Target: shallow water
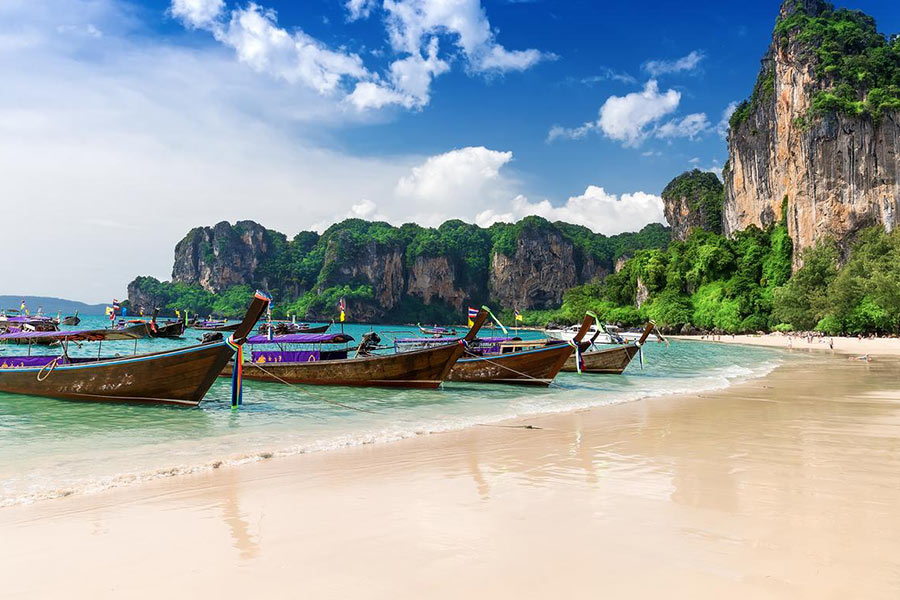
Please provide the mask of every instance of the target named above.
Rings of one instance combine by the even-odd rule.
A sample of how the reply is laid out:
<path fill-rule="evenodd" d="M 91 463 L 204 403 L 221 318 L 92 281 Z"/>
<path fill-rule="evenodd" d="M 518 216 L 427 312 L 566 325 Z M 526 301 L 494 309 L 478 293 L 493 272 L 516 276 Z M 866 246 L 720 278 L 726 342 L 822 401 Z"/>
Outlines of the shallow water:
<path fill-rule="evenodd" d="M 401 439 L 424 433 L 453 430 L 525 415 L 567 411 L 671 393 L 690 392 L 722 388 L 734 382 L 766 374 L 787 357 L 784 353 L 767 349 L 675 341 L 671 345 L 647 344 L 643 370 L 637 358 L 623 376 L 561 374 L 548 390 L 495 385 L 446 384 L 439 390 L 392 390 L 318 387 L 246 382 L 243 406 L 237 412 L 230 409 L 230 380 L 220 378 L 198 408 L 79 403 L 40 398 L 0 394 L 0 507 L 77 493 L 88 493 L 141 481 L 278 456 Z M 139 340 L 137 352 L 155 351 L 192 343 L 201 333 L 189 330 L 183 340 Z M 103 354 L 132 354 L 134 342 L 104 342 Z M 0 357 L 24 353 L 25 347 L 0 346 Z M 78 328 L 102 327 L 104 318 L 85 318 Z M 346 325 L 346 331 L 358 338 L 370 326 Z M 96 353 L 96 345 L 89 344 L 69 354 Z M 387 326 L 375 330 L 412 332 L 411 328 Z"/>

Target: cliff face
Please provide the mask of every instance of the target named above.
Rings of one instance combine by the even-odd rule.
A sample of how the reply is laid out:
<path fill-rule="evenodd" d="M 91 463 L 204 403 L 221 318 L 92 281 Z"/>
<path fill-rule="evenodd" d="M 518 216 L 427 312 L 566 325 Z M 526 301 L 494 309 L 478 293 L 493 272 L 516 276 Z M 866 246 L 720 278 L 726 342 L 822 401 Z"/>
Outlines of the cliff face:
<path fill-rule="evenodd" d="M 258 271 L 270 250 L 270 232 L 254 221 L 241 221 L 232 226 L 227 222 L 221 222 L 212 227 L 201 227 L 191 230 L 186 237 L 176 245 L 172 281 L 199 285 L 210 292 L 220 292 L 234 285 L 251 284 L 268 287 L 265 278 L 261 278 Z"/>
<path fill-rule="evenodd" d="M 429 257 L 421 256 L 416 258 L 409 270 L 407 289 L 407 294 L 421 299 L 425 305 L 429 305 L 435 300 L 439 300 L 461 312 L 465 310 L 466 302 L 469 295 L 466 291 L 457 286 L 457 277 L 455 268 L 446 257 Z"/>
<path fill-rule="evenodd" d="M 774 35 L 751 100 L 736 127 L 732 127 L 728 137 L 729 163 L 724 173 L 726 193 L 723 221 L 724 232 L 729 235 L 752 224 L 765 227 L 780 218 L 784 201 L 789 232 L 795 244 L 795 267 L 799 264 L 801 251 L 828 234 L 845 247 L 860 228 L 880 223 L 890 230 L 897 224 L 900 196 L 900 113 L 887 111 L 878 116 L 870 115 L 851 116 L 822 104 L 814 106 L 816 95 L 834 88 L 835 82 L 822 66 L 814 48 L 815 38 L 801 36 L 798 28 L 785 28 Z M 780 10 L 779 21 L 783 22 L 801 10 L 811 16 L 827 14 L 830 8 L 826 3 L 815 0 L 787 0 Z M 865 98 L 866 90 L 861 90 L 858 97 Z"/>
<path fill-rule="evenodd" d="M 492 298 L 496 298 L 502 306 L 525 309 L 557 307 L 561 302 L 563 293 L 578 283 L 573 257 L 573 245 L 562 237 L 558 232 L 526 230 L 516 242 L 515 252 L 511 257 L 499 252 L 493 255 L 488 286 Z"/>
<path fill-rule="evenodd" d="M 714 173 L 694 169 L 678 176 L 669 183 L 661 194 L 666 219 L 672 229 L 673 239 L 685 240 L 693 228 L 700 228 L 717 233 L 722 233 L 722 212 L 724 201 L 724 189 L 722 184 Z"/>
<path fill-rule="evenodd" d="M 345 298 L 349 319 L 354 321 L 435 322 L 459 322 L 467 306 L 489 304 L 497 308 L 543 309 L 559 306 L 564 292 L 576 285 L 601 277 L 612 270 L 614 259 L 626 250 L 663 246 L 669 242 L 668 231 L 661 225 L 648 226 L 638 234 L 622 234 L 608 238 L 581 227 L 530 217 L 517 224 L 498 224 L 487 229 L 453 220 L 433 230 L 409 224 L 399 228 L 386 224 L 352 219 L 334 225 L 321 235 L 303 231 L 291 240 L 252 221 L 195 228 L 176 246 L 172 282 L 197 286 L 193 291 L 148 277 L 138 277 L 128 287 L 132 307 L 186 309 L 204 313 L 231 310 L 229 303 L 241 304 L 243 289 L 236 297 L 225 293 L 238 284 L 270 291 L 277 307 L 309 319 L 326 320 L 337 318 L 339 298 Z"/>

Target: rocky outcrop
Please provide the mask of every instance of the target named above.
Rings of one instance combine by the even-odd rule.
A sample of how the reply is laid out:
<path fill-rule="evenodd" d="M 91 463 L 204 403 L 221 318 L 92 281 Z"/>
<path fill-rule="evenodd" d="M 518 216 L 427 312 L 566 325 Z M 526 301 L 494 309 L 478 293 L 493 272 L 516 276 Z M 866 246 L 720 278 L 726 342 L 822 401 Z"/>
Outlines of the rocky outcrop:
<path fill-rule="evenodd" d="M 650 293 L 649 289 L 640 277 L 638 277 L 636 282 L 635 305 L 636 308 L 640 308 L 650 297 Z"/>
<path fill-rule="evenodd" d="M 196 284 L 211 292 L 222 291 L 234 285 L 249 284 L 267 288 L 269 283 L 259 272 L 259 268 L 271 249 L 270 232 L 258 223 L 251 221 L 240 221 L 233 226 L 223 221 L 212 227 L 199 227 L 192 230 L 176 245 L 172 279 L 176 282 Z"/>
<path fill-rule="evenodd" d="M 715 174 L 694 169 L 678 176 L 667 185 L 661 194 L 666 219 L 672 229 L 673 239 L 684 240 L 695 227 L 718 233 L 722 232 L 722 213 L 724 201 L 724 186 Z"/>
<path fill-rule="evenodd" d="M 151 290 L 151 286 L 144 285 L 145 278 L 138 277 L 127 285 L 127 291 L 129 306 L 129 311 L 134 314 L 151 314 L 156 307 L 162 309 L 161 314 L 164 316 L 171 312 L 164 309 L 169 299 L 163 296 L 155 295 Z"/>
<path fill-rule="evenodd" d="M 868 115 L 850 116 L 834 110 L 812 110 L 814 96 L 833 85 L 829 73 L 822 72 L 816 53 L 795 29 L 777 32 L 765 57 L 751 101 L 739 110 L 740 119 L 728 136 L 729 161 L 724 172 L 726 197 L 723 221 L 724 232 L 729 235 L 750 225 L 765 227 L 781 218 L 783 208 L 795 249 L 794 260 L 798 267 L 802 251 L 823 236 L 832 236 L 845 247 L 860 228 L 881 223 L 890 231 L 897 223 L 900 198 L 900 113 L 887 112 L 877 118 Z M 778 21 L 784 21 L 800 9 L 813 17 L 830 9 L 826 3 L 816 0 L 787 0 L 782 6 Z"/>
<path fill-rule="evenodd" d="M 461 312 L 466 308 L 468 293 L 457 286 L 457 277 L 455 269 L 448 259 L 442 256 L 434 257 L 419 256 L 410 266 L 406 293 L 411 296 L 420 297 L 425 305 L 430 305 L 433 300 L 439 300 Z"/>
<path fill-rule="evenodd" d="M 517 307 L 524 310 L 556 307 L 561 303 L 563 293 L 578 283 L 573 257 L 573 244 L 553 229 L 525 229 L 517 240 L 514 253 L 511 257 L 499 252 L 493 254 L 488 284 L 490 295 L 505 307 Z"/>
<path fill-rule="evenodd" d="M 359 247 L 342 231 L 329 240 L 325 255 L 325 260 L 319 279 L 318 287 L 319 293 L 330 287 L 347 285 L 352 287 L 362 285 L 371 286 L 373 293 L 371 302 L 350 302 L 356 315 L 363 311 L 377 318 L 392 310 L 401 300 L 405 287 L 403 259 L 403 249 L 396 245 L 387 245 L 372 241 Z"/>
<path fill-rule="evenodd" d="M 459 322 L 466 307 L 489 304 L 499 309 L 517 307 L 524 310 L 558 307 L 564 293 L 573 286 L 602 278 L 613 268 L 614 249 L 627 248 L 631 251 L 663 246 L 669 242 L 668 230 L 659 225 L 634 234 L 621 234 L 608 238 L 583 227 L 550 222 L 538 217 L 529 217 L 516 224 L 498 224 L 488 229 L 453 221 L 433 230 L 409 224 L 399 228 L 383 223 L 350 219 L 332 226 L 323 233 L 301 232 L 291 240 L 252 221 L 195 228 L 176 246 L 173 282 L 201 287 L 193 290 L 147 277 L 136 278 L 128 288 L 132 306 L 166 306 L 208 313 L 222 292 L 240 284 L 269 291 L 275 300 L 276 311 L 301 311 L 303 318 L 321 320 L 337 318 L 339 300 L 344 297 L 349 319 L 358 322 Z"/>

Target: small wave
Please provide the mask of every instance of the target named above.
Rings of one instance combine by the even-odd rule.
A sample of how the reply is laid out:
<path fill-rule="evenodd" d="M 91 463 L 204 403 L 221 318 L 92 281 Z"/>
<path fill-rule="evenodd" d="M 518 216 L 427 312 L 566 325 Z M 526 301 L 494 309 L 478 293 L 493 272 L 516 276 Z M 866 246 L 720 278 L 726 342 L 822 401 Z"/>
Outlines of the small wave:
<path fill-rule="evenodd" d="M 780 365 L 781 361 L 767 361 L 752 367 L 733 365 L 716 368 L 701 376 L 662 378 L 652 386 L 631 390 L 600 390 L 573 386 L 561 388 L 558 394 L 542 395 L 543 403 L 532 400 L 527 394 L 513 400 L 501 409 L 489 414 L 438 416 L 416 422 L 397 423 L 361 431 L 331 435 L 324 438 L 278 448 L 236 454 L 191 465 L 180 465 L 101 477 L 86 482 L 57 487 L 17 492 L 10 489 L 11 495 L 0 497 L 0 508 L 84 494 L 95 494 L 118 488 L 180 476 L 197 474 L 255 463 L 274 458 L 280 458 L 309 453 L 329 451 L 356 446 L 394 442 L 413 437 L 461 430 L 482 424 L 492 424 L 524 417 L 568 412 L 670 395 L 692 394 L 723 389 L 740 382 L 766 376 Z"/>

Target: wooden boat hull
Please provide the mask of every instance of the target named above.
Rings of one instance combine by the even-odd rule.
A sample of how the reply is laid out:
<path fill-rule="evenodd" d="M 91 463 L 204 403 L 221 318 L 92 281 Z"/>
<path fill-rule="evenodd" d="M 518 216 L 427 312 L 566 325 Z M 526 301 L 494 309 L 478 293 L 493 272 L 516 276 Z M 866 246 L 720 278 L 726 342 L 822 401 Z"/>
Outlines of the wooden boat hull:
<path fill-rule="evenodd" d="M 192 328 L 203 331 L 222 332 L 227 332 L 236 331 L 240 324 L 236 323 L 234 324 L 214 326 L 208 326 L 196 325 Z"/>
<path fill-rule="evenodd" d="M 119 358 L 90 362 L 77 362 L 73 364 L 60 364 L 51 370 L 41 367 L 0 369 L 0 392 L 74 400 L 134 403 L 156 403 L 194 406 L 199 403 L 233 354 L 232 348 L 221 342 L 213 344 L 200 345 L 128 358 Z M 38 375 L 45 379 L 39 382 Z"/>
<path fill-rule="evenodd" d="M 620 374 L 625 370 L 639 350 L 638 346 L 634 344 L 628 344 L 595 351 L 582 352 L 581 356 L 583 360 L 582 373 L 611 374 Z M 573 354 L 566 361 L 562 369 L 565 372 L 577 372 L 575 361 L 577 357 Z"/>
<path fill-rule="evenodd" d="M 80 317 L 74 316 L 69 316 L 61 319 L 61 325 L 70 326 L 77 326 L 81 321 Z"/>
<path fill-rule="evenodd" d="M 499 355 L 492 355 L 484 357 L 462 358 L 452 367 L 447 381 L 482 383 L 497 383 L 523 385 L 549 386 L 575 349 L 569 344 L 557 344 L 531 350 L 526 350 Z"/>
<path fill-rule="evenodd" d="M 149 333 L 151 338 L 173 338 L 182 337 L 185 331 L 185 323 L 182 321 L 177 321 L 161 324 L 157 323 L 155 332 L 151 327 Z"/>
<path fill-rule="evenodd" d="M 251 380 L 299 384 L 374 387 L 422 388 L 437 388 L 446 378 L 451 369 L 463 352 L 463 344 L 449 344 L 428 349 L 395 354 L 312 362 L 288 363 L 244 363 L 243 368 L 243 379 Z M 222 371 L 223 376 L 231 376 L 234 363 L 229 363 Z"/>

